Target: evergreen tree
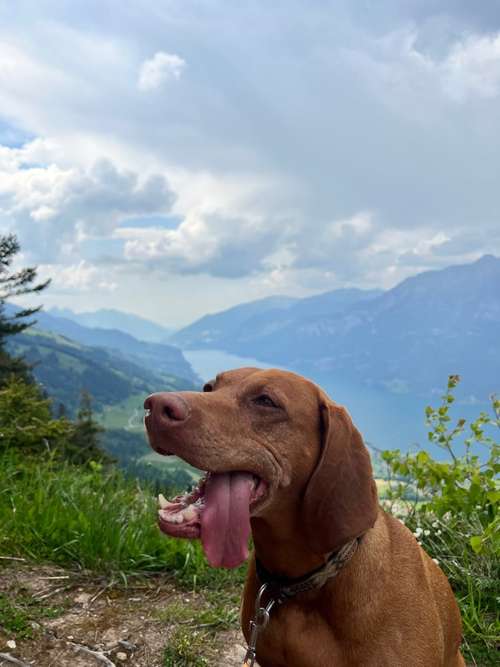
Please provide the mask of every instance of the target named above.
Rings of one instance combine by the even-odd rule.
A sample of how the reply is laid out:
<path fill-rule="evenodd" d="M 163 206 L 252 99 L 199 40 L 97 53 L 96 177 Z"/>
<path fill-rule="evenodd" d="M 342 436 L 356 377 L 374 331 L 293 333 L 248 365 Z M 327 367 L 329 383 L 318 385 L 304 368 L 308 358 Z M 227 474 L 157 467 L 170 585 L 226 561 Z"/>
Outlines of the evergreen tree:
<path fill-rule="evenodd" d="M 22 332 L 35 322 L 29 318 L 40 310 L 41 306 L 33 308 L 21 308 L 11 317 L 7 317 L 4 312 L 6 301 L 12 297 L 41 292 L 51 281 L 37 282 L 37 268 L 29 267 L 15 271 L 11 268 L 13 260 L 21 248 L 16 236 L 12 234 L 7 235 L 0 235 L 0 386 L 4 383 L 9 376 L 13 374 L 22 376 L 27 379 L 29 372 L 29 367 L 22 359 L 11 357 L 5 350 L 6 337 Z"/>
<path fill-rule="evenodd" d="M 68 454 L 71 461 L 78 464 L 85 463 L 92 460 L 103 462 L 109 462 L 109 458 L 101 448 L 100 437 L 104 430 L 94 418 L 92 408 L 92 401 L 91 396 L 88 391 L 84 390 L 81 393 L 80 406 L 75 424 L 75 429 L 71 441 L 71 448 Z"/>
<path fill-rule="evenodd" d="M 33 383 L 26 383 L 22 378 L 11 375 L 0 388 L 0 457 L 9 450 L 37 456 L 46 456 L 48 452 L 54 452 L 66 457 L 67 447 L 73 436 L 74 430 L 74 425 L 66 419 L 54 419 L 51 412 L 51 401 L 44 397 L 37 384 Z"/>

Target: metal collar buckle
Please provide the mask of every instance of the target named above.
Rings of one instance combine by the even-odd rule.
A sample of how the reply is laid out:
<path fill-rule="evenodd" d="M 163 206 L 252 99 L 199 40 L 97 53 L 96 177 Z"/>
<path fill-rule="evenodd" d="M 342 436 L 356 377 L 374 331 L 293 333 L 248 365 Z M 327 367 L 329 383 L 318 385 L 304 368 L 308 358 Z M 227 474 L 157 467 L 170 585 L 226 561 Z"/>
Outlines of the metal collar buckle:
<path fill-rule="evenodd" d="M 263 584 L 259 590 L 256 599 L 254 615 L 253 619 L 250 622 L 250 639 L 244 661 L 243 667 L 253 667 L 256 659 L 256 646 L 259 633 L 265 628 L 269 621 L 271 610 L 277 601 L 272 597 L 265 607 L 261 603 L 262 596 L 268 588 L 268 584 Z"/>
<path fill-rule="evenodd" d="M 256 645 L 259 634 L 269 622 L 270 612 L 275 605 L 280 605 L 299 594 L 319 589 L 329 580 L 337 576 L 340 571 L 349 561 L 356 551 L 363 535 L 343 545 L 338 551 L 331 554 L 326 563 L 315 570 L 299 578 L 289 579 L 273 577 L 256 558 L 257 577 L 263 582 L 257 594 L 253 619 L 250 622 L 250 637 L 243 667 L 253 667 L 256 659 Z M 261 603 L 262 597 L 267 590 L 270 594 L 270 600 L 264 607 Z"/>

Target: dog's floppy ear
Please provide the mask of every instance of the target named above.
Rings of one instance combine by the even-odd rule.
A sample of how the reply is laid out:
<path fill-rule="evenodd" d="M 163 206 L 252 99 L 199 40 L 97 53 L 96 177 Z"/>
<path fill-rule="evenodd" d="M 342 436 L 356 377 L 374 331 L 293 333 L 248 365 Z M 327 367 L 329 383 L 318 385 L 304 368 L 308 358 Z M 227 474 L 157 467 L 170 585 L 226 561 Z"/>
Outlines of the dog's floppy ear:
<path fill-rule="evenodd" d="M 370 457 L 359 432 L 354 425 L 347 411 L 333 402 L 322 394 L 320 400 L 321 450 L 317 464 L 308 482 L 303 500 L 302 517 L 307 543 L 315 553 L 323 554 L 335 551 L 352 539 L 359 536 L 372 527 L 376 520 L 378 509 L 377 489 L 373 478 Z"/>

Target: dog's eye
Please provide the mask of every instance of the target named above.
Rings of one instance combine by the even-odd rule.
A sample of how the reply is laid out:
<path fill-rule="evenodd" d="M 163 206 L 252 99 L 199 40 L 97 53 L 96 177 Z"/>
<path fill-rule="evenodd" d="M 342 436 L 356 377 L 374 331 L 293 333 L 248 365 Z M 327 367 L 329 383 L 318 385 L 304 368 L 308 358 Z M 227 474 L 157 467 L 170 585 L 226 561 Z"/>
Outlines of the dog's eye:
<path fill-rule="evenodd" d="M 211 382 L 207 382 L 203 387 L 203 392 L 207 393 L 208 392 L 212 392 L 213 390 L 213 383 Z"/>
<path fill-rule="evenodd" d="M 266 394 L 262 394 L 253 399 L 253 403 L 260 406 L 274 408 L 279 408 L 279 406 Z"/>

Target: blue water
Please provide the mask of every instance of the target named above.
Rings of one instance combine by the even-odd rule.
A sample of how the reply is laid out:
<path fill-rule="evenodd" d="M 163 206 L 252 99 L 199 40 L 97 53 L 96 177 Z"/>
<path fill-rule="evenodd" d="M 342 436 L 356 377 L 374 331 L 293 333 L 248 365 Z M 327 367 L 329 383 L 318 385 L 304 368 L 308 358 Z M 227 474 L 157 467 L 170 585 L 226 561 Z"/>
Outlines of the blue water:
<path fill-rule="evenodd" d="M 201 350 L 189 351 L 183 350 L 183 354 L 192 366 L 195 371 L 205 382 L 214 378 L 220 372 L 247 366 L 251 366 L 259 368 L 265 368 L 276 367 L 252 358 L 245 358 L 230 354 L 223 351 L 215 350 Z"/>
<path fill-rule="evenodd" d="M 318 375 L 309 377 L 324 389 L 330 397 L 347 408 L 367 443 L 379 449 L 393 449 L 398 448 L 403 451 L 425 449 L 438 458 L 448 458 L 443 451 L 428 441 L 424 415 L 425 407 L 429 404 L 428 400 L 410 395 L 401 395 L 344 381 L 340 378 L 331 378 Z M 272 365 L 254 359 L 241 357 L 217 350 L 184 351 L 185 356 L 198 374 L 205 381 L 212 379 L 219 372 L 245 366 L 254 366 L 260 368 L 268 368 Z M 468 405 L 459 403 L 450 414 L 456 417 L 475 418 L 487 405 Z M 431 401 L 435 408 L 439 402 L 439 396 Z M 485 452 L 479 451 L 481 457 Z"/>

